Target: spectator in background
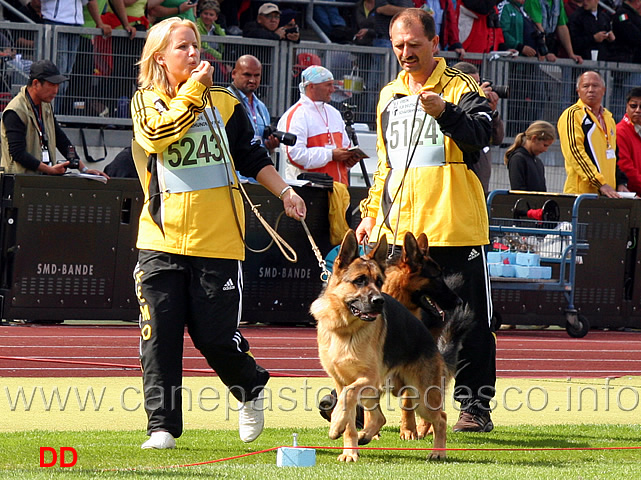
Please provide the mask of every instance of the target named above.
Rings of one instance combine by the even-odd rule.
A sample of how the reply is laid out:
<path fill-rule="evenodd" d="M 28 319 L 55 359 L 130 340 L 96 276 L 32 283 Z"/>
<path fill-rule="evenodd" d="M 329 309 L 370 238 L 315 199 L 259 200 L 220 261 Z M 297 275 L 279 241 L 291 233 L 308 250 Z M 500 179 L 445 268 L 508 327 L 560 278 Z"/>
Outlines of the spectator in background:
<path fill-rule="evenodd" d="M 270 3 L 265 3 L 259 8 L 256 22 L 248 22 L 243 29 L 243 37 L 273 40 L 285 40 L 295 42 L 300 42 L 300 34 L 297 27 L 289 29 L 283 26 L 279 27 L 281 12 L 277 5 Z"/>
<path fill-rule="evenodd" d="M 228 88 L 238 99 L 241 103 L 254 129 L 254 135 L 253 142 L 257 142 L 263 145 L 271 152 L 280 144 L 279 140 L 272 134 L 265 138 L 265 128 L 271 125 L 271 120 L 269 112 L 265 104 L 257 97 L 256 92 L 260 85 L 262 74 L 262 64 L 255 56 L 249 55 L 244 55 L 239 57 L 232 72 L 232 83 Z"/>
<path fill-rule="evenodd" d="M 43 23 L 41 8 L 41 0 L 32 0 L 26 3 L 19 0 L 6 0 L 8 4 L 12 6 L 34 22 L 39 24 Z M 3 9 L 3 16 L 6 21 L 19 23 L 24 22 L 23 18 L 15 14 L 10 9 Z"/>
<path fill-rule="evenodd" d="M 616 126 L 617 136 L 617 162 L 619 169 L 628 177 L 628 189 L 633 192 L 637 192 L 637 196 L 641 196 L 641 86 L 631 89 L 627 95 L 626 100 L 626 112 L 623 118 Z"/>
<path fill-rule="evenodd" d="M 439 44 L 442 49 L 450 51 L 456 51 L 461 58 L 465 55 L 465 51 L 459 40 L 459 30 L 457 16 L 453 4 L 451 0 L 414 0 L 414 7 L 421 8 L 431 14 L 435 22 L 436 31 L 439 36 Z"/>
<path fill-rule="evenodd" d="M 605 84 L 600 74 L 594 71 L 586 71 L 579 76 L 576 85 L 579 100 L 562 113 L 557 124 L 567 177 L 564 187 L 564 193 L 578 194 L 587 193 L 599 193 L 610 198 L 619 198 L 618 191 L 628 191 L 625 178 L 620 175 L 616 163 L 616 125 L 610 112 L 602 106 L 602 100 L 605 94 Z"/>
<path fill-rule="evenodd" d="M 543 163 L 537 156 L 547 151 L 556 138 L 556 131 L 553 125 L 544 121 L 534 121 L 525 132 L 518 133 L 514 142 L 505 153 L 504 160 L 509 172 L 510 190 L 517 190 L 543 192 L 547 191 L 545 176 L 545 168 Z"/>
<path fill-rule="evenodd" d="M 193 1 L 193 3 L 188 0 L 147 0 L 147 9 L 149 16 L 153 17 L 152 24 L 158 23 L 167 18 L 174 17 L 178 17 L 196 22 L 196 16 L 195 11 L 199 1 Z"/>
<path fill-rule="evenodd" d="M 568 19 L 563 4 L 561 0 L 526 0 L 524 7 L 529 16 L 534 22 L 538 30 L 545 34 L 547 48 L 551 55 L 548 55 L 548 60 L 553 61 L 560 55 L 560 47 L 562 47 L 569 58 L 580 64 L 583 60 L 581 56 L 575 54 L 572 44 L 568 26 L 567 27 Z"/>
<path fill-rule="evenodd" d="M 225 30 L 217 23 L 218 17 L 220 13 L 220 4 L 215 0 L 205 0 L 198 5 L 200 9 L 196 24 L 201 35 L 218 36 L 226 36 Z M 201 56 L 209 60 L 212 58 L 217 60 L 222 59 L 224 46 L 213 43 L 202 41 L 201 48 Z M 211 58 L 207 58 L 209 55 Z"/>
<path fill-rule="evenodd" d="M 612 61 L 635 63 L 641 63 L 641 0 L 625 0 L 616 10 L 616 12 L 612 19 L 612 30 L 616 38 L 612 50 Z"/>
<path fill-rule="evenodd" d="M 575 11 L 569 18 L 569 27 L 572 44 L 576 54 L 584 58 L 601 61 L 605 61 L 609 60 L 609 56 L 610 44 L 615 41 L 615 36 L 612 30 L 612 24 L 610 15 L 599 9 L 599 0 L 584 0 L 583 7 Z M 593 58 L 591 52 L 597 51 L 597 58 Z"/>
<path fill-rule="evenodd" d="M 41 7 L 42 14 L 45 24 L 54 25 L 79 26 L 84 26 L 83 8 L 84 0 L 67 0 L 63 2 L 56 0 L 41 0 Z M 57 47 L 58 51 L 57 66 L 63 76 L 68 76 L 72 71 L 75 63 L 80 37 L 77 33 L 59 33 Z M 112 29 L 101 20 L 97 0 L 87 0 L 86 7 L 94 21 L 97 28 L 101 29 L 105 37 L 110 36 Z M 60 86 L 58 93 L 60 100 L 64 100 L 68 84 L 64 81 Z M 59 101 L 56 105 L 57 114 L 62 110 L 60 106 L 63 102 Z"/>
<path fill-rule="evenodd" d="M 331 72 L 322 66 L 315 65 L 309 67 L 302 72 L 299 87 L 301 98 L 283 114 L 278 123 L 278 130 L 295 134 L 298 138 L 294 146 L 281 145 L 281 157 L 286 163 L 285 179 L 297 179 L 299 174 L 307 171 L 325 173 L 331 176 L 335 182 L 340 182 L 347 186 L 349 185 L 349 169 L 358 162 L 359 157 L 348 149 L 351 144 L 340 112 L 329 104 L 331 95 L 334 91 L 334 78 Z"/>
<path fill-rule="evenodd" d="M 500 0 L 459 0 L 457 3 L 457 10 L 459 37 L 466 52 L 483 53 L 504 49 L 504 39 L 500 24 L 497 6 Z"/>
<path fill-rule="evenodd" d="M 338 9 L 336 6 L 320 5 L 314 5 L 313 14 L 313 19 L 325 34 L 329 37 L 332 35 L 332 31 L 336 28 L 346 28 L 346 21 L 340 14 Z M 331 2 L 336 0 L 327 0 Z"/>
<path fill-rule="evenodd" d="M 564 3 L 564 7 L 568 18 L 577 10 L 582 8 L 583 4 L 583 0 L 566 0 Z"/>
<path fill-rule="evenodd" d="M 488 100 L 489 105 L 492 111 L 491 115 L 492 119 L 492 134 L 490 138 L 490 145 L 499 145 L 503 142 L 504 136 L 504 124 L 497 109 L 499 97 L 493 90 L 489 82 L 481 80 L 478 70 L 476 66 L 467 62 L 460 62 L 452 66 L 455 68 L 471 76 L 481 88 Z M 489 184 L 491 175 L 492 161 L 490 147 L 486 146 L 481 150 L 479 159 L 476 163 L 472 163 L 470 167 L 479 179 L 486 195 L 489 193 Z"/>
<path fill-rule="evenodd" d="M 391 47 L 390 35 L 389 28 L 392 17 L 406 8 L 414 8 L 414 0 L 375 0 L 375 27 L 376 37 L 373 42 L 373 45 L 377 47 Z"/>
<path fill-rule="evenodd" d="M 357 45 L 361 45 L 372 46 L 376 36 L 375 23 L 376 25 L 375 14 L 375 0 L 359 0 L 355 3 L 353 19 L 356 32 L 354 36 L 353 43 Z"/>
<path fill-rule="evenodd" d="M 538 56 L 542 58 L 547 54 L 547 48 L 541 49 L 541 45 L 537 43 L 537 39 L 538 30 L 533 22 L 525 11 L 524 6 L 525 0 L 506 0 L 502 7 L 500 18 L 500 24 L 503 32 L 506 48 L 518 51 L 520 55 L 530 57 Z"/>

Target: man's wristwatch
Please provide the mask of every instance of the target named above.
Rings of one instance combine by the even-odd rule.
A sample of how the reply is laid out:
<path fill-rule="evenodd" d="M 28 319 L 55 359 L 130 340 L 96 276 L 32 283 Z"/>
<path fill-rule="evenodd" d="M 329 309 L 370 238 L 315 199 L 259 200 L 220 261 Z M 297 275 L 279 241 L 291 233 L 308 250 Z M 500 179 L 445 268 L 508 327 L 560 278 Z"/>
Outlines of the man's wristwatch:
<path fill-rule="evenodd" d="M 81 169 L 81 173 L 87 173 L 89 169 L 87 168 L 89 167 L 85 166 Z"/>

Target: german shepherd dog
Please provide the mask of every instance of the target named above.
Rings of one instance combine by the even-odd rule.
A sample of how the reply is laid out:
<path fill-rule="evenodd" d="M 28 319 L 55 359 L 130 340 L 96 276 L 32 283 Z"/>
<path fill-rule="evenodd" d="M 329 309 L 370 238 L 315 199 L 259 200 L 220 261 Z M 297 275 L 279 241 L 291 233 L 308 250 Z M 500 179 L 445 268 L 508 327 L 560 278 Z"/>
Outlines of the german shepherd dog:
<path fill-rule="evenodd" d="M 428 458 L 433 459 L 445 458 L 446 432 L 447 421 L 443 406 L 444 385 L 451 377 L 456 366 L 457 342 L 449 342 L 448 353 L 441 354 L 434 339 L 424 324 L 399 302 L 382 291 L 387 250 L 387 242 L 384 236 L 371 252 L 360 258 L 355 234 L 351 229 L 344 237 L 338 256 L 334 264 L 334 272 L 322 293 L 312 304 L 310 310 L 317 322 L 317 337 L 321 364 L 334 381 L 338 396 L 337 404 L 332 413 L 329 437 L 336 440 L 342 433 L 344 440 L 344 449 L 338 460 L 348 462 L 358 460 L 357 446 L 368 444 L 386 422 L 380 407 L 380 395 L 384 386 L 397 396 L 410 388 L 413 395 L 403 400 L 404 404 L 416 409 L 419 416 L 434 427 L 434 449 Z M 364 428 L 358 433 L 355 423 L 357 403 L 366 408 Z"/>

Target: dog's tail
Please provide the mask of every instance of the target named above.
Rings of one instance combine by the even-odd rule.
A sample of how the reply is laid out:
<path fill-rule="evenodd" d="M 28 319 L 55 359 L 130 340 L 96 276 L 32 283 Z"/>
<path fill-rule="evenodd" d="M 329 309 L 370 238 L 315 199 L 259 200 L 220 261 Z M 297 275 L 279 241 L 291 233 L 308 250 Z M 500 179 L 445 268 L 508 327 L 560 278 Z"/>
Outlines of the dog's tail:
<path fill-rule="evenodd" d="M 438 348 L 445 361 L 447 367 L 448 379 L 453 378 L 457 370 L 459 353 L 461 349 L 463 340 L 472 325 L 473 317 L 473 312 L 470 307 L 466 305 L 457 307 L 447 314 L 448 318 L 441 335 L 438 340 Z"/>

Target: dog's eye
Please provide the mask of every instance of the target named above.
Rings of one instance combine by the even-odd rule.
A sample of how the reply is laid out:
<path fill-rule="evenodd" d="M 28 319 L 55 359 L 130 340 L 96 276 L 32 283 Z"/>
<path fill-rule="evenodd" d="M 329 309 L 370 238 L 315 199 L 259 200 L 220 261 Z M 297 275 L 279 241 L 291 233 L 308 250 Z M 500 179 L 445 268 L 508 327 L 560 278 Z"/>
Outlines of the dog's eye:
<path fill-rule="evenodd" d="M 439 266 L 434 264 L 427 264 L 423 266 L 422 271 L 422 275 L 427 278 L 434 278 L 438 277 L 442 274 L 441 270 Z"/>
<path fill-rule="evenodd" d="M 356 278 L 352 281 L 353 284 L 357 286 L 362 287 L 368 284 L 369 282 L 369 277 L 365 275 L 361 275 Z"/>
<path fill-rule="evenodd" d="M 382 277 L 378 277 L 375 283 L 378 289 L 382 288 L 384 281 Z"/>

